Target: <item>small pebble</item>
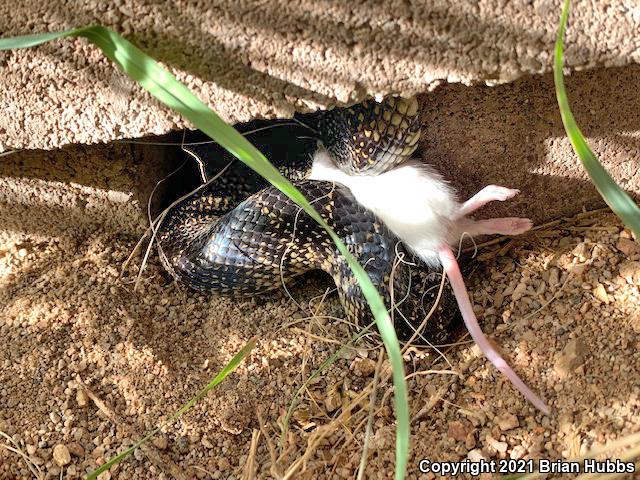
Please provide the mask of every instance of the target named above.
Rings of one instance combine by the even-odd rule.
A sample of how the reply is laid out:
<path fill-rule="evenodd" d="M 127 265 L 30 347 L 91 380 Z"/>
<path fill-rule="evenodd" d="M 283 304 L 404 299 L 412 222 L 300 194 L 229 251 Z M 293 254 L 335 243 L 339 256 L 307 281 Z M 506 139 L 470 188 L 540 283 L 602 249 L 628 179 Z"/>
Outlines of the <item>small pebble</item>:
<path fill-rule="evenodd" d="M 605 288 L 601 283 L 598 283 L 597 287 L 594 289 L 593 293 L 596 298 L 603 303 L 608 304 L 609 304 L 609 298 Z"/>
<path fill-rule="evenodd" d="M 68 449 L 71 454 L 77 457 L 82 457 L 85 455 L 85 451 L 83 447 L 78 443 L 77 442 L 73 442 L 68 445 Z"/>
<path fill-rule="evenodd" d="M 84 389 L 79 389 L 76 394 L 76 401 L 78 405 L 78 406 L 83 407 L 87 406 L 88 404 L 89 399 L 87 394 Z"/>
<path fill-rule="evenodd" d="M 366 358 L 367 359 L 357 358 L 352 362 L 350 369 L 357 375 L 361 377 L 368 377 L 373 375 L 375 371 L 376 367 L 376 363 L 374 360 Z"/>
<path fill-rule="evenodd" d="M 488 461 L 488 456 L 480 449 L 474 449 L 470 451 L 469 451 L 467 455 L 468 459 L 473 462 Z"/>
<path fill-rule="evenodd" d="M 448 423 L 448 436 L 457 441 L 461 442 L 466 440 L 468 435 L 474 428 L 468 423 L 464 423 L 460 421 L 453 421 Z"/>
<path fill-rule="evenodd" d="M 517 285 L 513 292 L 511 296 L 512 300 L 516 301 L 522 298 L 523 297 L 525 292 L 526 292 L 527 286 L 524 282 L 522 282 Z"/>
<path fill-rule="evenodd" d="M 626 261 L 621 264 L 619 268 L 620 276 L 624 278 L 629 284 L 633 284 L 640 285 L 640 262 L 634 261 Z"/>
<path fill-rule="evenodd" d="M 488 445 L 494 449 L 499 453 L 503 454 L 506 453 L 506 452 L 508 448 L 508 444 L 505 442 L 501 442 L 489 435 L 487 435 L 486 439 L 487 445 Z"/>
<path fill-rule="evenodd" d="M 627 256 L 630 256 L 634 254 L 640 253 L 640 244 L 636 242 L 629 238 L 620 237 L 616 244 L 616 248 Z"/>
<path fill-rule="evenodd" d="M 166 437 L 162 435 L 162 436 L 155 437 L 152 441 L 153 445 L 157 448 L 161 450 L 163 450 L 167 448 L 168 443 Z"/>
<path fill-rule="evenodd" d="M 182 436 L 178 438 L 177 443 L 177 447 L 181 454 L 182 453 L 187 453 L 189 450 L 189 441 L 187 437 L 183 436 Z"/>
<path fill-rule="evenodd" d="M 513 414 L 507 413 L 496 418 L 496 422 L 501 430 L 504 431 L 510 430 L 519 427 L 519 421 L 517 417 Z"/>
<path fill-rule="evenodd" d="M 213 444 L 205 437 L 203 437 L 201 441 L 202 445 L 207 448 L 210 449 L 214 448 Z"/>
<path fill-rule="evenodd" d="M 140 461 L 144 460 L 145 456 L 143 451 L 141 448 L 137 448 L 133 453 L 133 455 L 136 460 Z"/>
<path fill-rule="evenodd" d="M 55 462 L 58 466 L 64 466 L 68 465 L 71 461 L 71 456 L 69 451 L 67 447 L 63 444 L 59 444 L 54 447 L 53 452 L 53 458 Z"/>
<path fill-rule="evenodd" d="M 565 378 L 571 372 L 581 365 L 584 361 L 588 352 L 588 347 L 584 341 L 580 338 L 576 338 L 567 343 L 561 354 L 559 354 L 553 368 L 560 378 Z"/>
<path fill-rule="evenodd" d="M 525 448 L 521 445 L 518 445 L 514 447 L 510 453 L 510 458 L 515 460 L 523 458 L 526 454 L 527 452 Z"/>

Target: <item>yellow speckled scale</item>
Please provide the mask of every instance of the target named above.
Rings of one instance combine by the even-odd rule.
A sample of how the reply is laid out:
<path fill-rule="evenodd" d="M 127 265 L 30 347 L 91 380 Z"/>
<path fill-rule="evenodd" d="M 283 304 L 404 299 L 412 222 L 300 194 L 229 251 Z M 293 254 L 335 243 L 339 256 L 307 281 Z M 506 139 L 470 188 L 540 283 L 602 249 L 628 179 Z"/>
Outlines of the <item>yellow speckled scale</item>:
<path fill-rule="evenodd" d="M 417 100 L 413 98 L 388 97 L 378 104 L 375 100 L 367 100 L 361 104 L 343 109 L 339 108 L 329 111 L 319 121 L 320 136 L 325 146 L 341 168 L 350 173 L 361 174 L 377 174 L 390 169 L 408 159 L 415 150 L 420 133 L 420 121 Z"/>

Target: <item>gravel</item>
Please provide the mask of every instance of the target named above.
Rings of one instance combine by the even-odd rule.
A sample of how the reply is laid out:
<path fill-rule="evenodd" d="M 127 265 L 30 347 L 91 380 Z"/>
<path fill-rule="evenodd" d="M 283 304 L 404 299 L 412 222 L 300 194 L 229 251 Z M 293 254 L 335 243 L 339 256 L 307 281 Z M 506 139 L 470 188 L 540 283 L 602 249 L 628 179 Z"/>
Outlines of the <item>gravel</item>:
<path fill-rule="evenodd" d="M 307 457 L 302 478 L 330 478 L 331 469 L 352 479 L 360 461 L 369 394 L 359 397 L 370 382 L 379 346 L 374 339 L 359 344 L 305 387 L 279 450 L 284 417 L 298 389 L 350 333 L 349 327 L 333 317 L 341 314 L 335 294 L 319 303 L 329 282 L 319 274 L 299 281 L 291 293 L 304 306 L 311 304 L 323 317 L 300 321 L 304 314 L 281 292 L 263 298 L 229 299 L 190 293 L 169 282 L 153 256 L 143 276 L 140 290 L 134 293 L 129 276 L 119 280 L 120 268 L 138 238 L 132 231 L 93 222 L 65 225 L 64 215 L 55 217 L 51 210 L 34 211 L 29 219 L 33 228 L 20 230 L 14 217 L 23 210 L 0 210 L 0 345 L 0 426 L 45 474 L 79 479 L 133 443 L 195 395 L 250 338 L 258 336 L 257 348 L 230 377 L 172 426 L 168 426 L 149 444 L 150 450 L 129 457 L 106 476 L 134 480 L 160 477 L 174 467 L 188 478 L 240 478 L 251 456 L 260 479 L 288 469 L 321 432 L 330 432 Z M 448 363 L 432 349 L 410 349 L 406 354 L 407 373 L 423 372 L 408 379 L 412 420 L 411 469 L 422 458 L 445 460 L 515 458 L 570 458 L 640 429 L 639 277 L 640 253 L 627 242 L 633 236 L 610 214 L 597 214 L 482 249 L 466 279 L 481 321 L 526 383 L 549 403 L 553 412 L 547 418 L 526 402 L 464 337 L 456 346 L 440 348 Z M 389 381 L 380 381 L 366 470 L 383 479 L 393 475 L 395 419 Z M 33 478 L 20 456 L 0 448 L 0 478 Z M 323 429 L 338 414 L 344 427 Z M 86 387 L 108 408 L 109 414 L 85 393 Z M 143 214 L 128 219 L 131 225 L 145 226 Z M 117 217 L 124 207 L 103 205 Z M 255 454 L 250 451 L 253 436 L 258 436 Z M 603 286 L 608 302 L 595 295 Z M 270 447 L 279 461 L 273 465 Z"/>

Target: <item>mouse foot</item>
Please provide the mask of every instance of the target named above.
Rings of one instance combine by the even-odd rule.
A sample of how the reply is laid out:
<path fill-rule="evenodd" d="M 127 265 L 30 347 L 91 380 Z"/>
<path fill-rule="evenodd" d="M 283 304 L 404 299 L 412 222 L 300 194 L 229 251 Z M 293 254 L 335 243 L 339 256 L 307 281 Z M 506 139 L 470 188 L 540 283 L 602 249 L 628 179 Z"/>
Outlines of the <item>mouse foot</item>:
<path fill-rule="evenodd" d="M 533 227 L 533 223 L 529 218 L 511 217 L 499 218 L 475 221 L 471 220 L 464 221 L 460 226 L 460 230 L 467 233 L 472 236 L 477 235 L 519 235 L 525 233 Z"/>
<path fill-rule="evenodd" d="M 497 185 L 488 185 L 481 190 L 463 204 L 460 210 L 460 216 L 466 216 L 487 204 L 494 201 L 505 201 L 512 198 L 521 191 L 517 189 L 512 189 Z"/>
<path fill-rule="evenodd" d="M 529 218 L 511 217 L 507 217 L 503 218 L 499 218 L 486 220 L 486 228 L 494 231 L 488 234 L 512 235 L 520 235 L 530 230 L 533 226 L 533 222 Z"/>

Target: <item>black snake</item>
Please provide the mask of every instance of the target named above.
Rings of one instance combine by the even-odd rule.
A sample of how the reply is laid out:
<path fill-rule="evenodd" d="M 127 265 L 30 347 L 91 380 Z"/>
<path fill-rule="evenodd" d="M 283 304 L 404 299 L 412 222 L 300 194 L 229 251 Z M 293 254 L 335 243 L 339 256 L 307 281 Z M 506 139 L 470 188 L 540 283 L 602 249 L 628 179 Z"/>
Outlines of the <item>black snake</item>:
<path fill-rule="evenodd" d="M 239 161 L 220 151 L 213 157 L 204 149 L 199 154 L 204 166 L 202 175 L 207 182 L 168 209 L 157 231 L 158 247 L 163 265 L 177 281 L 197 290 L 234 295 L 253 295 L 277 288 L 292 278 L 314 269 L 323 270 L 333 276 L 342 305 L 349 320 L 364 326 L 372 320 L 370 310 L 350 269 L 325 231 L 291 200 Z M 306 197 L 334 230 L 365 269 L 387 305 L 393 307 L 396 329 L 400 337 L 406 339 L 413 335 L 434 304 L 441 280 L 441 272 L 430 268 L 407 252 L 396 236 L 373 214 L 356 201 L 348 188 L 336 183 L 307 180 L 318 141 L 328 150 L 341 169 L 352 174 L 373 175 L 389 170 L 408 159 L 416 150 L 420 133 L 420 118 L 417 100 L 391 97 L 379 103 L 371 99 L 349 108 L 339 108 L 306 116 L 303 121 L 315 132 L 307 142 L 285 137 L 285 153 L 277 152 L 269 135 L 256 143 L 269 159 Z M 421 338 L 437 341 L 445 340 L 458 311 L 450 290 L 445 288 Z"/>
<path fill-rule="evenodd" d="M 446 339 L 459 308 L 466 327 L 489 360 L 541 411 L 548 413 L 550 409 L 522 381 L 481 331 L 457 262 L 450 246 L 464 231 L 473 234 L 521 234 L 532 227 L 530 220 L 523 218 L 502 218 L 476 221 L 467 216 L 489 202 L 511 198 L 518 190 L 492 185 L 486 187 L 464 203 L 459 203 L 446 181 L 422 162 L 410 160 L 417 147 L 421 126 L 417 99 L 389 97 L 381 102 L 369 100 L 357 105 L 318 113 L 307 118 L 308 126 L 315 134 L 310 143 L 289 156 L 270 155 L 271 162 L 290 179 L 340 237 L 367 272 L 395 320 L 395 328 L 400 338 L 438 341 Z M 157 229 L 158 247 L 162 263 L 175 279 L 195 289 L 226 294 L 253 295 L 274 289 L 294 277 L 315 269 L 323 270 L 333 277 L 346 315 L 352 322 L 362 325 L 372 322 L 371 314 L 360 288 L 349 267 L 326 232 L 291 200 L 241 163 L 222 157 L 202 161 L 202 185 L 172 204 L 162 216 Z M 441 274 L 405 251 L 406 247 L 433 266 L 442 265 L 451 288 L 444 288 L 441 302 L 435 298 Z M 425 316 L 431 320 L 424 329 L 421 320 Z"/>

